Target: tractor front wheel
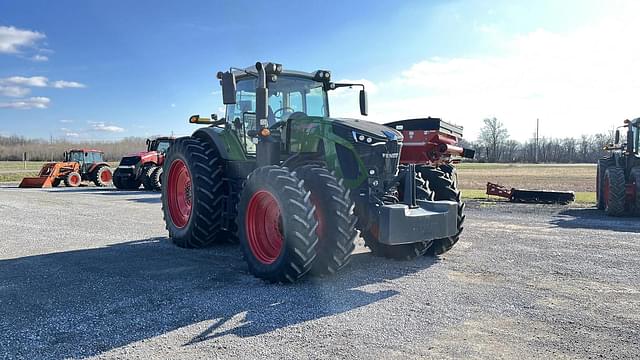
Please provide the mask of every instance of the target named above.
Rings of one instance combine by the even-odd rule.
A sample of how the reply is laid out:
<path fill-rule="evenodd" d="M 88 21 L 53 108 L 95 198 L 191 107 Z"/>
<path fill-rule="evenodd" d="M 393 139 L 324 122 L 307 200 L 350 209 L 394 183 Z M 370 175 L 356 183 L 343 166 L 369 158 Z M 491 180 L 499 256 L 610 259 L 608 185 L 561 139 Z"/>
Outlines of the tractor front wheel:
<path fill-rule="evenodd" d="M 465 205 L 461 200 L 461 194 L 457 187 L 457 175 L 453 166 L 447 164 L 437 168 L 426 166 L 417 166 L 416 171 L 420 173 L 427 182 L 429 188 L 433 193 L 434 201 L 452 201 L 458 203 L 457 212 L 457 231 L 455 235 L 444 238 L 434 240 L 432 246 L 428 249 L 427 254 L 432 256 L 444 254 L 452 248 L 457 242 L 463 229 L 463 225 L 465 220 L 465 216 L 464 211 Z"/>
<path fill-rule="evenodd" d="M 145 190 L 151 191 L 155 190 L 153 183 L 152 178 L 154 172 L 158 167 L 154 165 L 153 165 L 142 169 L 142 184 Z"/>
<path fill-rule="evenodd" d="M 110 185 L 112 181 L 113 177 L 111 170 L 108 166 L 101 166 L 94 171 L 92 175 L 92 180 L 96 186 L 101 187 L 105 187 Z"/>
<path fill-rule="evenodd" d="M 603 198 L 605 205 L 605 213 L 610 216 L 621 216 L 625 214 L 626 191 L 624 171 L 621 167 L 613 166 L 606 169 L 604 173 L 603 190 Z"/>
<path fill-rule="evenodd" d="M 610 167 L 615 165 L 615 160 L 610 157 L 608 158 L 604 158 L 597 161 L 596 191 L 596 198 L 597 208 L 600 210 L 604 210 L 606 206 L 604 198 L 605 190 L 604 184 L 605 176 L 605 171 Z"/>
<path fill-rule="evenodd" d="M 82 179 L 80 174 L 76 172 L 72 172 L 68 174 L 67 174 L 64 179 L 65 186 L 70 187 L 77 187 L 81 184 Z"/>
<path fill-rule="evenodd" d="M 178 138 L 169 149 L 164 163 L 165 183 L 162 189 L 162 206 L 166 227 L 172 240 L 177 246 L 187 248 L 200 248 L 208 246 L 219 240 L 222 224 L 223 194 L 223 176 L 222 161 L 219 156 L 218 150 L 208 143 L 191 137 Z"/>
<path fill-rule="evenodd" d="M 238 221 L 239 238 L 242 250 L 250 271 L 253 275 L 271 282 L 293 282 L 301 278 L 310 271 L 315 260 L 318 241 L 317 229 L 318 225 L 315 215 L 314 207 L 311 201 L 311 193 L 304 188 L 302 181 L 285 167 L 271 165 L 258 168 L 248 176 L 240 197 Z"/>
<path fill-rule="evenodd" d="M 317 233 L 319 240 L 317 251 L 317 258 L 313 266 L 312 273 L 319 275 L 334 274 L 348 263 L 355 246 L 355 240 L 357 233 L 355 226 L 357 219 L 353 213 L 354 205 L 349 192 L 343 185 L 343 181 L 336 178 L 326 168 L 315 165 L 305 165 L 295 170 L 298 178 L 304 181 L 304 188 L 311 192 L 311 202 L 316 208 L 315 212 L 318 223 Z"/>
<path fill-rule="evenodd" d="M 149 179 L 151 187 L 154 191 L 160 191 L 162 186 L 162 180 L 163 168 L 160 166 L 156 167 L 155 167 Z"/>

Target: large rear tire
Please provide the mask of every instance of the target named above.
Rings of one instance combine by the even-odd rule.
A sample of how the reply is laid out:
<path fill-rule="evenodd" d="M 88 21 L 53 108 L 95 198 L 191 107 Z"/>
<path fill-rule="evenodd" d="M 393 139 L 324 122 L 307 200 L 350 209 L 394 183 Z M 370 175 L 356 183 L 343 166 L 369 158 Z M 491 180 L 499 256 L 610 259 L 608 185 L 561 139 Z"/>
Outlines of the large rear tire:
<path fill-rule="evenodd" d="M 596 197 L 597 209 L 604 210 L 606 206 L 604 198 L 604 191 L 605 193 L 604 185 L 604 181 L 605 171 L 610 167 L 615 165 L 615 160 L 612 158 L 605 158 L 597 160 L 597 164 L 596 189 Z"/>
<path fill-rule="evenodd" d="M 604 180 L 603 184 L 604 190 L 603 197 L 605 204 L 605 213 L 610 216 L 622 216 L 625 214 L 626 200 L 626 191 L 624 171 L 621 167 L 613 166 L 606 169 L 604 175 Z"/>
<path fill-rule="evenodd" d="M 178 138 L 168 150 L 164 164 L 165 183 L 162 189 L 162 207 L 167 230 L 171 239 L 177 246 L 187 248 L 199 248 L 206 247 L 219 240 L 222 221 L 223 198 L 222 161 L 219 156 L 218 150 L 208 143 L 194 138 Z"/>
<path fill-rule="evenodd" d="M 352 253 L 355 248 L 355 240 L 357 233 L 355 226 L 357 219 L 353 212 L 354 206 L 349 190 L 345 189 L 342 181 L 333 176 L 326 168 L 315 165 L 306 165 L 296 169 L 295 173 L 299 179 L 304 180 L 304 188 L 311 193 L 311 202 L 316 208 L 315 212 L 318 223 L 317 233 L 319 241 L 317 249 L 317 258 L 313 265 L 312 273 L 318 275 L 334 274 L 348 264 Z"/>
<path fill-rule="evenodd" d="M 457 231 L 455 235 L 434 240 L 432 246 L 427 250 L 426 254 L 432 256 L 440 255 L 445 253 L 451 249 L 457 242 L 464 228 L 463 225 L 466 217 L 464 213 L 465 204 L 461 201 L 461 194 L 457 187 L 457 175 L 453 166 L 447 164 L 437 168 L 426 166 L 417 166 L 415 171 L 419 172 L 426 181 L 428 186 L 432 192 L 435 201 L 453 201 L 458 204 L 457 211 Z"/>
<path fill-rule="evenodd" d="M 303 182 L 287 168 L 272 165 L 258 168 L 248 176 L 240 197 L 238 222 L 239 238 L 242 250 L 250 271 L 254 276 L 272 282 L 295 282 L 310 271 L 316 256 L 316 248 L 319 240 L 316 232 L 318 225 L 310 198 L 312 194 L 303 187 Z"/>
<path fill-rule="evenodd" d="M 630 181 L 635 184 L 635 194 L 636 194 L 633 205 L 634 213 L 636 216 L 640 216 L 640 167 L 633 167 L 630 173 Z"/>
<path fill-rule="evenodd" d="M 106 187 L 111 185 L 113 179 L 113 175 L 110 168 L 107 166 L 100 166 L 94 170 L 94 171 L 91 175 L 91 179 L 95 185 L 95 186 L 100 187 Z"/>

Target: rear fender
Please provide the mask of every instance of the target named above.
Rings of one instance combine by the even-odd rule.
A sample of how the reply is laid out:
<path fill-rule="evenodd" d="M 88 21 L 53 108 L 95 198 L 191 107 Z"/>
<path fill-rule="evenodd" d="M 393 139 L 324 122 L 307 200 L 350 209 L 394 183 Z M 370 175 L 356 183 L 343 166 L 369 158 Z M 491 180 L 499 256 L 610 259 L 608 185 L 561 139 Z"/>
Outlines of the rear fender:
<path fill-rule="evenodd" d="M 95 171 L 99 168 L 105 166 L 109 167 L 109 164 L 105 162 L 102 162 L 98 163 L 93 163 L 90 167 L 89 166 L 88 173 L 92 173 Z"/>
<path fill-rule="evenodd" d="M 227 129 L 218 127 L 204 127 L 195 131 L 192 136 L 200 140 L 208 142 L 217 149 L 220 155 L 224 160 L 237 161 L 248 160 L 242 146 L 236 135 Z"/>

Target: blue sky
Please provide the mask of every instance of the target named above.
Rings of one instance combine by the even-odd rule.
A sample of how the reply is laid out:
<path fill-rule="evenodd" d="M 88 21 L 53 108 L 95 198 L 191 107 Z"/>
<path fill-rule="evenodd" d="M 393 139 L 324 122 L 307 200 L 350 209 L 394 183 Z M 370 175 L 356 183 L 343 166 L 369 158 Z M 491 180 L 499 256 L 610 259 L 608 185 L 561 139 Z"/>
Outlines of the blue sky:
<path fill-rule="evenodd" d="M 540 117 L 547 135 L 569 136 L 608 130 L 624 118 L 637 116 L 634 92 L 640 84 L 640 73 L 632 66 L 640 54 L 633 16 L 639 10 L 634 2 L 612 1 L 268 1 L 36 1 L 23 0 L 0 2 L 0 134 L 77 139 L 106 139 L 174 133 L 186 135 L 194 130 L 186 121 L 190 114 L 219 112 L 222 105 L 215 73 L 230 66 L 247 66 L 260 59 L 280 62 L 287 68 L 304 70 L 331 69 L 334 79 L 361 80 L 369 84 L 371 121 L 390 121 L 409 116 L 438 116 L 465 126 L 468 136 L 474 139 L 483 117 L 496 116 L 506 123 L 513 137 L 523 141 L 531 134 L 536 117 Z M 354 116 L 357 111 L 356 95 L 341 91 L 332 97 L 334 115 Z"/>

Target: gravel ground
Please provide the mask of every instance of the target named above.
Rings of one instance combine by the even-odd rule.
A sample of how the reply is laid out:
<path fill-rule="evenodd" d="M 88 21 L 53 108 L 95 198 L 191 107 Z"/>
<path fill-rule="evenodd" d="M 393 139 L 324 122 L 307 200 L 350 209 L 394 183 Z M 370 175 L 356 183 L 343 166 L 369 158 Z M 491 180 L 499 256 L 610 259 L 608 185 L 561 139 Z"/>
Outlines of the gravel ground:
<path fill-rule="evenodd" d="M 158 194 L 85 188 L 71 189 L 0 189 L 0 225 L 3 230 L 0 252 L 0 358 L 109 358 L 132 359 L 289 358 L 436 358 L 640 358 L 640 220 L 636 218 L 611 219 L 590 208 L 482 202 L 470 203 L 464 237 L 452 251 L 439 259 L 423 258 L 405 263 L 375 258 L 361 248 L 347 268 L 334 278 L 312 279 L 293 285 L 269 285 L 250 276 L 236 246 L 221 246 L 206 250 L 187 250 L 174 247 L 166 237 Z"/>

